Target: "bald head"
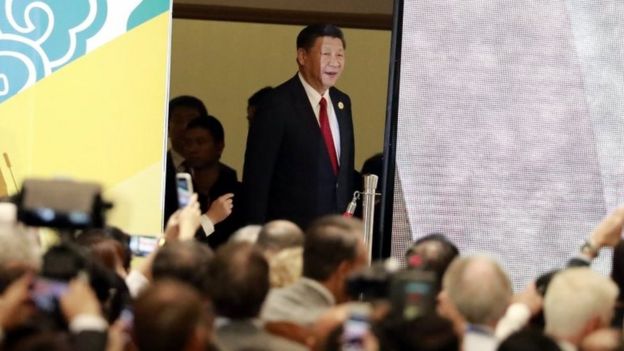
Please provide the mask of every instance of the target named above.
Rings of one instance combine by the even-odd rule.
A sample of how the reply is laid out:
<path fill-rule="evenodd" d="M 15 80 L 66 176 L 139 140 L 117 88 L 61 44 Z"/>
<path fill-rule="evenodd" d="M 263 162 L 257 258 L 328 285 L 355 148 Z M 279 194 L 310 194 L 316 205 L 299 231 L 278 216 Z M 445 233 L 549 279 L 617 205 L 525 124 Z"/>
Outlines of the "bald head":
<path fill-rule="evenodd" d="M 304 236 L 303 232 L 295 223 L 285 220 L 275 220 L 267 223 L 263 226 L 258 235 L 257 244 L 260 249 L 266 252 L 269 251 L 274 253 L 287 248 L 298 247 L 303 246 Z"/>
<path fill-rule="evenodd" d="M 494 260 L 484 256 L 476 256 L 456 259 L 449 267 L 444 277 L 443 287 L 451 301 L 469 323 L 494 326 L 503 315 L 511 300 L 512 290 L 510 281 L 506 274 Z"/>

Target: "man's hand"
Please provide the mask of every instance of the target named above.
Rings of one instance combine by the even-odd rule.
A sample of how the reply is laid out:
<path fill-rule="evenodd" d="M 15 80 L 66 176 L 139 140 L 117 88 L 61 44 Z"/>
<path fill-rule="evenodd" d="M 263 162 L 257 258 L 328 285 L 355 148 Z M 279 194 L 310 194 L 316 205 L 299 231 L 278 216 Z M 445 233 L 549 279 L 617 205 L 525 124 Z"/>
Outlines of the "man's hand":
<path fill-rule="evenodd" d="M 83 277 L 79 277 L 72 280 L 69 284 L 67 292 L 61 296 L 59 301 L 63 314 L 68 322 L 70 322 L 78 315 L 90 315 L 102 317 L 102 314 L 100 304 L 87 279 Z"/>
<path fill-rule="evenodd" d="M 0 327 L 3 329 L 10 329 L 21 324 L 25 320 L 28 318 L 33 311 L 32 307 L 28 304 L 29 298 L 29 286 L 32 281 L 32 275 L 27 273 L 9 285 L 0 297 Z"/>
<path fill-rule="evenodd" d="M 179 223 L 179 240 L 183 241 L 193 239 L 196 232 L 200 225 L 200 218 L 201 214 L 199 202 L 197 200 L 197 195 L 196 193 L 191 196 L 189 203 L 180 211 L 178 219 Z"/>
<path fill-rule="evenodd" d="M 620 241 L 622 233 L 622 228 L 624 224 L 624 207 L 618 208 L 608 215 L 595 227 L 590 236 L 590 243 L 597 249 L 605 247 L 613 247 Z"/>
<path fill-rule="evenodd" d="M 539 293 L 536 288 L 535 283 L 531 283 L 527 288 L 521 292 L 513 296 L 512 301 L 514 303 L 520 303 L 527 306 L 532 316 L 535 315 L 541 311 L 543 303 L 543 297 Z"/>
<path fill-rule="evenodd" d="M 217 224 L 225 219 L 231 214 L 233 207 L 233 201 L 234 193 L 228 193 L 221 196 L 215 200 L 211 203 L 210 207 L 206 213 L 206 216 L 210 219 L 213 224 Z"/>
<path fill-rule="evenodd" d="M 194 194 L 190 197 L 188 205 L 183 208 L 178 210 L 170 216 L 164 234 L 165 239 L 167 242 L 181 240 L 187 240 L 194 237 L 195 232 L 199 226 L 199 219 L 201 214 L 199 208 L 199 204 L 197 200 L 197 194 Z"/>

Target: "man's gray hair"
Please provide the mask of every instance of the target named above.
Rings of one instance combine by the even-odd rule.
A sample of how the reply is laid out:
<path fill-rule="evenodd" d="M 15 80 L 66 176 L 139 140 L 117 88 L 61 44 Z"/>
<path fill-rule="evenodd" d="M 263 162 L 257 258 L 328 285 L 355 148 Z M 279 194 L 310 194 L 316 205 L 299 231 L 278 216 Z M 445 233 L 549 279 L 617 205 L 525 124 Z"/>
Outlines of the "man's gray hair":
<path fill-rule="evenodd" d="M 549 285 L 544 300 L 545 332 L 557 338 L 574 336 L 581 332 L 585 325 L 595 317 L 599 317 L 603 326 L 609 325 L 616 299 L 618 295 L 618 289 L 615 283 L 608 278 L 597 273 L 588 268 L 570 268 L 556 274 L 552 281 Z"/>
<path fill-rule="evenodd" d="M 472 257 L 458 258 L 451 263 L 444 277 L 443 286 L 453 304 L 470 324 L 493 325 L 503 316 L 510 302 L 513 293 L 510 280 L 506 274 L 496 262 L 487 256 L 474 256 Z"/>

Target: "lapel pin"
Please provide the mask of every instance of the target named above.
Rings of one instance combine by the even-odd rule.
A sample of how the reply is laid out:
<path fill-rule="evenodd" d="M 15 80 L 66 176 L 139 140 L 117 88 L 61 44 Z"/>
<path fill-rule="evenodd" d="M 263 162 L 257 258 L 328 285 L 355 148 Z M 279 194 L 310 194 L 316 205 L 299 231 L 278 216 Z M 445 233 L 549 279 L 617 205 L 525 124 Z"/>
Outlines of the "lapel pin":
<path fill-rule="evenodd" d="M 344 105 L 342 101 L 339 101 L 338 103 L 338 107 L 340 110 L 344 109 Z"/>

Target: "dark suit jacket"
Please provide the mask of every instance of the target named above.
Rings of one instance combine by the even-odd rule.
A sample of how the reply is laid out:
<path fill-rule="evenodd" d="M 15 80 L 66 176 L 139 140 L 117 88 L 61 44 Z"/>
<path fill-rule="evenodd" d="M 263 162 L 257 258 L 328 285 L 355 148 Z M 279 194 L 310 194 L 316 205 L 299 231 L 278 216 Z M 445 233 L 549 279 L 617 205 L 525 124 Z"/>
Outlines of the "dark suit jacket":
<path fill-rule="evenodd" d="M 176 183 L 176 170 L 172 160 L 171 153 L 169 150 L 166 155 L 165 190 L 164 212 L 163 221 L 163 229 L 164 229 L 169 218 L 178 208 L 178 203 Z"/>
<path fill-rule="evenodd" d="M 333 172 L 330 159 L 315 115 L 299 77 L 295 76 L 273 90 L 267 101 L 257 112 L 248 134 L 243 175 L 244 206 L 246 223 L 262 223 L 275 219 L 288 219 L 305 228 L 311 221 L 320 216 L 335 213 L 342 213 L 346 208 L 354 190 L 353 182 L 354 162 L 354 141 L 350 98 L 336 88 L 331 88 L 329 92 L 338 121 L 340 132 L 340 168 L 337 177 Z"/>
<path fill-rule="evenodd" d="M 237 174 L 235 170 L 224 164 L 219 163 L 220 167 L 219 174 L 217 180 L 210 190 L 208 196 L 202 194 L 198 194 L 198 200 L 200 204 L 201 213 L 206 213 L 212 202 L 222 195 L 229 193 L 234 193 L 233 203 L 234 207 L 231 214 L 223 221 L 215 225 L 215 231 L 207 237 L 200 226 L 196 234 L 196 238 L 201 242 L 207 243 L 211 248 L 216 249 L 227 241 L 233 232 L 240 228 L 240 211 L 238 208 L 240 189 L 240 183 L 237 179 Z"/>

